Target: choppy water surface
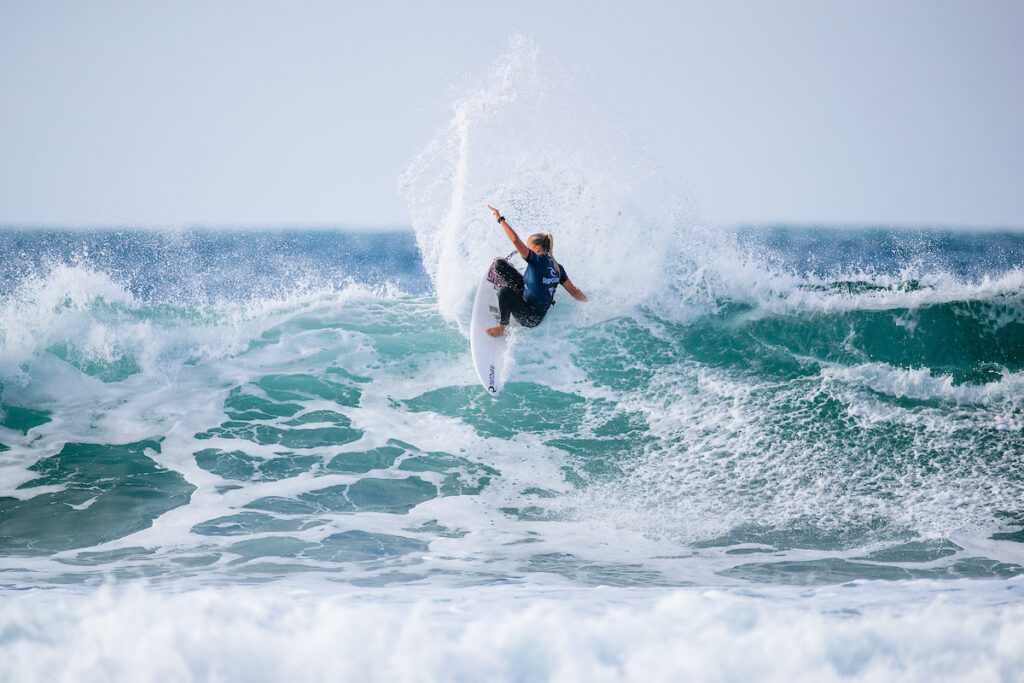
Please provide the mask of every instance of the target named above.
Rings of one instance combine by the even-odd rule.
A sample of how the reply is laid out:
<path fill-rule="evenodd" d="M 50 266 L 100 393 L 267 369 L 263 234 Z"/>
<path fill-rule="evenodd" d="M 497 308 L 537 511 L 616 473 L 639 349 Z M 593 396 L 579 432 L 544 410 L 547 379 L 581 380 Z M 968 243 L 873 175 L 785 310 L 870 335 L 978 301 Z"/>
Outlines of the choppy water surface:
<path fill-rule="evenodd" d="M 778 228 L 717 236 L 712 258 L 733 268 L 676 264 L 649 297 L 624 310 L 614 298 L 618 281 L 573 274 L 595 303 L 582 307 L 565 296 L 541 328 L 513 334 L 511 382 L 494 400 L 474 377 L 463 328 L 469 297 L 446 316 L 423 268 L 412 233 L 3 232 L 0 470 L 0 575 L 8 604 L 6 645 L 24 642 L 32 628 L 55 629 L 44 588 L 62 587 L 65 613 L 50 642 L 56 647 L 103 637 L 84 624 L 111 609 L 127 622 L 139 611 L 192 609 L 233 622 L 251 607 L 349 628 L 341 613 L 363 607 L 399 629 L 405 605 L 440 596 L 463 603 L 469 620 L 422 613 L 416 626 L 464 638 L 489 600 L 515 629 L 546 628 L 513 604 L 545 605 L 563 621 L 637 619 L 644 622 L 680 605 L 727 624 L 746 609 L 756 632 L 776 609 L 796 611 L 794 628 L 894 629 L 941 595 L 968 602 L 991 631 L 1020 634 L 1024 482 L 1021 404 L 1024 321 L 1018 258 L 1024 239 L 1014 235 L 873 231 L 835 232 Z M 328 617 L 302 602 L 318 594 L 336 602 Z M 860 676 L 875 659 L 865 650 L 852 670 Z M 614 638 L 622 662 L 639 654 Z M 718 635 L 699 630 L 694 641 L 713 646 Z M 835 623 L 833 608 L 863 615 Z M 800 590 L 825 612 L 807 611 Z M 700 590 L 722 590 L 722 604 Z"/>

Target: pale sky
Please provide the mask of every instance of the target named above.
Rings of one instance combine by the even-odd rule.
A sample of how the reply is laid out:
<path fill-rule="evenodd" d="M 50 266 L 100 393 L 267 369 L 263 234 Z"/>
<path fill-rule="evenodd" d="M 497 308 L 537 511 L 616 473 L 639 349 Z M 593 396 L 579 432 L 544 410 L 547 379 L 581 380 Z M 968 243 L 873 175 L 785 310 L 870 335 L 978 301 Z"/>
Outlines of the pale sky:
<path fill-rule="evenodd" d="M 596 86 L 595 101 L 611 102 L 651 142 L 665 168 L 679 176 L 701 220 L 723 225 L 771 222 L 1024 227 L 1024 2 L 982 0 L 671 2 L 215 2 L 63 2 L 0 0 L 0 225 L 272 225 L 409 226 L 410 219 L 397 180 L 415 154 L 451 116 L 451 102 L 501 54 L 511 34 L 528 35 L 544 52 L 589 71 Z"/>

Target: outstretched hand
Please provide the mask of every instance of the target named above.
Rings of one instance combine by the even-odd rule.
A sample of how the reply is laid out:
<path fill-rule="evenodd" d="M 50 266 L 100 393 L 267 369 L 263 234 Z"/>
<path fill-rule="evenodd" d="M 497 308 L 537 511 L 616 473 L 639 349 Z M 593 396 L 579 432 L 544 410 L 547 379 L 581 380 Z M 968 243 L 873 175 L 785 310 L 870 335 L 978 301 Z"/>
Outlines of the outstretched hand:
<path fill-rule="evenodd" d="M 506 235 L 516 248 L 517 251 L 523 259 L 528 259 L 529 250 L 527 246 L 523 243 L 514 230 L 495 207 L 488 205 L 488 208 L 493 212 L 495 217 L 499 222 Z"/>

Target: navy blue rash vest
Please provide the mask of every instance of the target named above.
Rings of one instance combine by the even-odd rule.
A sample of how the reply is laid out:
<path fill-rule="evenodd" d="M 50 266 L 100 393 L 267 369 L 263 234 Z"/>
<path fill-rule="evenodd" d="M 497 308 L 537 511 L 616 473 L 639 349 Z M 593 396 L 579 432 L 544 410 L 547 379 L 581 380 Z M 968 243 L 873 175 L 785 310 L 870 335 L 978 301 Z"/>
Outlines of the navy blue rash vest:
<path fill-rule="evenodd" d="M 537 254 L 529 249 L 526 259 L 527 268 L 524 274 L 524 300 L 539 312 L 544 313 L 552 305 L 555 290 L 558 285 L 568 280 L 568 275 L 560 263 L 557 273 L 551 257 L 546 254 Z"/>

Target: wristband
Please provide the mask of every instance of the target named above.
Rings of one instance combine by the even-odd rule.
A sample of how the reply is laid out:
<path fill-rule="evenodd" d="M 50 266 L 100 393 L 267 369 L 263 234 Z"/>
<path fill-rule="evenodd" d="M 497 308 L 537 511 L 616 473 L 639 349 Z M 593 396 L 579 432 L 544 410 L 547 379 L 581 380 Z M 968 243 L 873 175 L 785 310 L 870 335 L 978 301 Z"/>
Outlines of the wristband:
<path fill-rule="evenodd" d="M 505 218 L 503 216 L 499 216 L 497 219 L 497 221 L 499 224 L 504 221 L 505 221 Z"/>

